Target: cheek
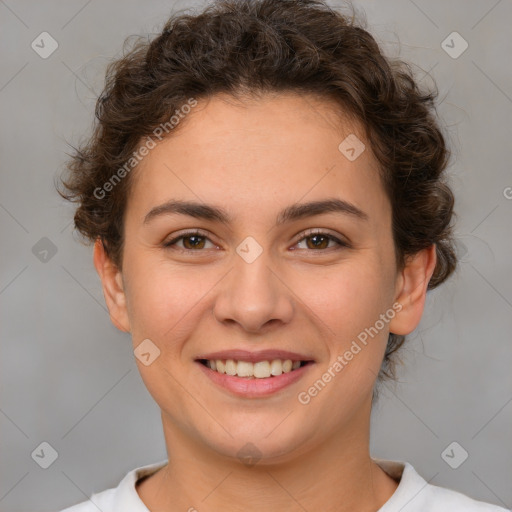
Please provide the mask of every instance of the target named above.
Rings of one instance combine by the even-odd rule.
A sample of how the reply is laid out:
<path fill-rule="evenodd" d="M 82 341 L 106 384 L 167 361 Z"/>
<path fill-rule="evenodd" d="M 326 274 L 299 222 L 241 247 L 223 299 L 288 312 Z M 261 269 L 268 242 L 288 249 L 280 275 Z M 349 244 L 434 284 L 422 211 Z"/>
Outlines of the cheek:
<path fill-rule="evenodd" d="M 215 273 L 200 271 L 192 266 L 184 268 L 172 268 L 168 262 L 156 261 L 148 261 L 142 265 L 135 262 L 127 270 L 130 274 L 127 290 L 127 301 L 133 336 L 134 345 L 146 338 L 154 339 L 157 344 L 163 349 L 179 346 L 179 342 L 198 322 L 198 318 L 203 312 L 208 303 L 208 292 L 213 289 L 218 278 Z"/>
<path fill-rule="evenodd" d="M 356 336 L 361 330 L 374 324 L 381 314 L 389 307 L 388 303 L 392 290 L 389 285 L 384 269 L 374 261 L 355 261 L 336 266 L 336 270 L 330 269 L 326 272 L 325 268 L 309 274 L 307 279 L 302 279 L 298 295 L 305 298 L 305 302 L 318 317 L 322 320 L 331 336 L 336 333 L 340 343 L 347 341 L 347 337 Z"/>
<path fill-rule="evenodd" d="M 130 320 L 132 328 L 132 340 L 134 350 L 144 340 L 149 339 L 158 347 L 159 355 L 148 367 L 137 360 L 138 369 L 147 389 L 161 408 L 167 411 L 187 411 L 191 406 L 182 386 L 187 379 L 184 363 L 191 357 L 191 348 L 186 344 L 209 309 L 208 293 L 219 279 L 204 272 L 200 273 L 191 266 L 177 270 L 167 263 L 154 261 L 150 264 L 138 265 L 132 263 L 127 296 L 128 300 Z M 174 421 L 181 421 L 178 414 Z"/>
<path fill-rule="evenodd" d="M 355 260 L 339 266 L 337 270 L 316 281 L 322 286 L 315 286 L 308 280 L 307 288 L 302 293 L 309 298 L 307 303 L 326 326 L 323 339 L 329 357 L 322 369 L 323 374 L 320 379 L 328 384 L 329 390 L 320 402 L 332 400 L 356 407 L 358 401 L 362 400 L 371 393 L 381 365 L 388 338 L 389 322 L 382 321 L 380 316 L 389 310 L 392 297 L 392 290 L 386 268 L 373 255 L 356 262 Z"/>

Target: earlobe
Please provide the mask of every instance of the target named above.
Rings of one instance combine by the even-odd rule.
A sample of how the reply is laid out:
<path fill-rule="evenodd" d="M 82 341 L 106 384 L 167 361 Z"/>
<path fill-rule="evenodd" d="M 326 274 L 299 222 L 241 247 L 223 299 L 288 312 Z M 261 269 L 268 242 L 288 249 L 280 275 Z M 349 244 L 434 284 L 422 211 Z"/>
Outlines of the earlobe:
<path fill-rule="evenodd" d="M 103 293 L 112 323 L 120 330 L 124 332 L 130 332 L 130 327 L 126 304 L 126 299 L 121 272 L 115 264 L 111 260 L 107 254 L 100 238 L 97 238 L 94 246 L 93 257 L 94 264 L 102 283 Z"/>
<path fill-rule="evenodd" d="M 426 298 L 427 287 L 435 268 L 437 259 L 436 254 L 436 247 L 433 243 L 429 248 L 424 249 L 413 255 L 407 258 L 405 266 L 397 278 L 397 294 L 394 302 L 401 304 L 401 309 L 389 324 L 390 332 L 401 335 L 406 335 L 411 333 L 417 326 L 421 319 Z"/>

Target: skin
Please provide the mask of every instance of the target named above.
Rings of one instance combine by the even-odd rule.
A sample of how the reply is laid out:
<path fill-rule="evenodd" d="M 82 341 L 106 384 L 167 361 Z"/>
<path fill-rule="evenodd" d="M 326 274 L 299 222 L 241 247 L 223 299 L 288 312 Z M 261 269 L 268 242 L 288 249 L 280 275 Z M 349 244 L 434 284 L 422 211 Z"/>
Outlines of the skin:
<path fill-rule="evenodd" d="M 138 495 L 151 511 L 217 511 L 227 507 L 232 511 L 280 510 L 376 511 L 390 498 L 398 484 L 369 458 L 369 430 L 372 394 L 389 333 L 408 334 L 417 327 L 423 311 L 427 286 L 436 262 L 434 245 L 410 258 L 403 269 L 397 269 L 391 230 L 391 206 L 378 176 L 377 162 L 369 146 L 355 161 L 349 161 L 337 147 L 350 132 L 365 140 L 359 125 L 334 115 L 335 104 L 311 97 L 283 93 L 239 101 L 221 95 L 198 103 L 180 127 L 145 157 L 130 179 L 136 178 L 127 205 L 122 271 L 109 260 L 100 242 L 95 242 L 94 259 L 113 324 L 132 335 L 134 349 L 147 338 L 160 349 L 160 355 L 148 367 L 135 359 L 146 387 L 160 407 L 169 463 L 137 486 Z M 267 398 L 246 398 L 233 395 L 212 383 L 194 360 L 202 352 L 229 349 L 261 350 L 274 348 L 308 354 L 315 362 L 299 381 Z M 305 406 L 296 397 L 318 380 L 364 329 L 371 326 L 397 302 L 402 310 Z M 367 213 L 368 221 L 337 213 L 325 213 L 276 226 L 277 213 L 291 204 L 336 197 L 348 201 Z M 193 200 L 222 207 L 234 218 L 231 224 L 174 214 L 162 215 L 145 224 L 144 217 L 151 209 L 171 199 Z M 248 235 L 254 238 L 264 250 L 256 260 L 248 264 L 235 250 Z M 249 441 L 257 447 L 261 458 L 254 466 L 245 465 L 236 454 Z M 189 237 L 166 249 L 163 244 L 193 227 L 208 232 L 195 246 Z M 303 232 L 314 227 L 351 244 L 348 248 L 322 238 L 314 240 Z"/>

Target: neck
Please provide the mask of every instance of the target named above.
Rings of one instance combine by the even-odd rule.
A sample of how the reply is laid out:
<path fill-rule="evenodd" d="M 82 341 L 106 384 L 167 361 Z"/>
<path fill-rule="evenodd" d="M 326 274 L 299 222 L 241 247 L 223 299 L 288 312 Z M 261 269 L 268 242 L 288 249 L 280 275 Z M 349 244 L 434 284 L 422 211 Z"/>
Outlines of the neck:
<path fill-rule="evenodd" d="M 258 512 L 263 509 L 270 512 L 286 510 L 318 510 L 342 512 L 357 510 L 361 512 L 375 512 L 391 497 L 398 484 L 373 462 L 369 454 L 369 413 L 364 425 L 357 421 L 357 428 L 348 428 L 342 432 L 336 432 L 321 444 L 280 462 L 262 459 L 252 466 L 246 465 L 238 460 L 221 456 L 175 426 L 162 415 L 169 461 L 165 467 L 138 485 L 137 490 L 142 500 L 150 510 L 159 510 L 171 512 L 179 510 L 207 512 L 225 509 L 227 503 L 231 512 Z"/>

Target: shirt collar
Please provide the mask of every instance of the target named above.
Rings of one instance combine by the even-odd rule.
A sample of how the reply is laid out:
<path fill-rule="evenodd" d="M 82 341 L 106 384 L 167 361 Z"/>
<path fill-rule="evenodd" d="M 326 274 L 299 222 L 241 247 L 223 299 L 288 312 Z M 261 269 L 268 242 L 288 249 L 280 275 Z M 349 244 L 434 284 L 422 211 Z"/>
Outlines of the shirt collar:
<path fill-rule="evenodd" d="M 404 461 L 395 461 L 383 459 L 371 458 L 377 464 L 390 476 L 399 483 L 394 493 L 389 499 L 377 512 L 390 512 L 401 509 L 414 499 L 428 484 L 415 470 L 412 465 Z M 131 512 L 149 512 L 147 508 L 138 495 L 135 485 L 137 481 L 146 476 L 153 474 L 167 464 L 167 459 L 153 464 L 137 468 L 129 472 L 123 479 L 115 490 L 113 512 L 126 512 L 128 509 Z"/>

